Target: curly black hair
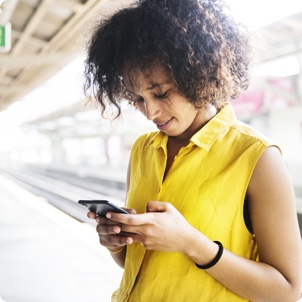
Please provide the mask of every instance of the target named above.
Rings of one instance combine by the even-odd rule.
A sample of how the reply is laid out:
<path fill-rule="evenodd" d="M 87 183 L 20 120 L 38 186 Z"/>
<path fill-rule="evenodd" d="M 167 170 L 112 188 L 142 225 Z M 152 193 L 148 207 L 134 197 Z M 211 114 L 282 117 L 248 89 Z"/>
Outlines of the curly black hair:
<path fill-rule="evenodd" d="M 123 9 L 106 19 L 98 23 L 87 46 L 87 58 L 85 62 L 85 79 L 84 90 L 87 96 L 92 96 L 101 104 L 103 112 L 111 103 L 117 108 L 119 117 L 121 110 L 121 101 L 128 98 L 128 94 L 122 78 L 122 70 L 126 63 L 130 65 L 133 70 L 138 69 L 144 72 L 150 72 L 155 63 L 164 67 L 174 81 L 179 92 L 183 95 L 198 108 L 211 103 L 220 108 L 227 101 L 238 97 L 242 89 L 246 89 L 249 84 L 249 76 L 250 50 L 248 33 L 243 26 L 234 21 L 230 13 L 227 4 L 222 0 L 142 0 L 129 7 Z"/>

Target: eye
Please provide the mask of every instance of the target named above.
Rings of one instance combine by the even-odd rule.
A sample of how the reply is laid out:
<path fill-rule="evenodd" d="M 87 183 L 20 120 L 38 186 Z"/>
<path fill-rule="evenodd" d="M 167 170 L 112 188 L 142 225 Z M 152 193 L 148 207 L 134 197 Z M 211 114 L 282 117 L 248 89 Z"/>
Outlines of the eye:
<path fill-rule="evenodd" d="M 165 93 L 158 95 L 154 95 L 155 97 L 159 99 L 163 99 L 167 98 L 170 92 L 170 90 L 166 91 Z"/>

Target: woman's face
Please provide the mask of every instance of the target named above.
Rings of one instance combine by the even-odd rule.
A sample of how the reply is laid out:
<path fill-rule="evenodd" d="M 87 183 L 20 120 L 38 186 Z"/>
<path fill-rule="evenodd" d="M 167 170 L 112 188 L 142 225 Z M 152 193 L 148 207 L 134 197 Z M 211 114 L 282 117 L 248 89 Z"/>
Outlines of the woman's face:
<path fill-rule="evenodd" d="M 213 112 L 213 108 L 209 107 L 208 109 L 198 109 L 177 91 L 176 85 L 166 71 L 160 67 L 154 67 L 147 77 L 139 70 L 129 73 L 131 74 L 125 73 L 123 78 L 126 86 L 133 98 L 135 105 L 140 111 L 144 115 L 157 126 L 158 129 L 164 132 L 169 136 L 186 140 L 190 139 L 194 133 L 198 131 L 209 119 L 213 117 L 209 112 Z M 215 110 L 214 116 L 216 113 L 216 108 Z"/>

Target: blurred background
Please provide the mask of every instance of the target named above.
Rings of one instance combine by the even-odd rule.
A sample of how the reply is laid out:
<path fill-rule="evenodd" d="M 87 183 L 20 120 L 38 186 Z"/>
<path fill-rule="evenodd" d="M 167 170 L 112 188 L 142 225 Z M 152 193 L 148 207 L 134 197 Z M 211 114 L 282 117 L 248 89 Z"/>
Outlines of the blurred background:
<path fill-rule="evenodd" d="M 118 286 L 122 270 L 115 266 L 105 250 L 99 246 L 93 223 L 86 218 L 86 210 L 77 205 L 78 199 L 109 199 L 122 205 L 124 198 L 126 168 L 132 142 L 143 132 L 154 130 L 154 126 L 135 110 L 125 103 L 121 118 L 117 119 L 102 118 L 100 109 L 86 103 L 83 93 L 83 63 L 85 59 L 85 43 L 95 20 L 129 4 L 134 1 L 102 0 L 0 0 L 0 296 L 5 301 L 63 301 L 110 301 L 111 292 Z M 271 0 L 228 0 L 235 17 L 249 28 L 253 40 L 255 53 L 250 87 L 233 105 L 238 118 L 263 132 L 272 138 L 281 146 L 286 164 L 293 182 L 297 203 L 297 213 L 301 226 L 302 201 L 302 0 L 275 1 Z"/>

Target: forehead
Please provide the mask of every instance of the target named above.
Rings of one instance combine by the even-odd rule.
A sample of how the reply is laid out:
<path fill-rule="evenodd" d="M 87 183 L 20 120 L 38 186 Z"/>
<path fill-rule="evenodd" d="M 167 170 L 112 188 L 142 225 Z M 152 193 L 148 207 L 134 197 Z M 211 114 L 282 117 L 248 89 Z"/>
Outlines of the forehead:
<path fill-rule="evenodd" d="M 126 65 L 123 71 L 123 75 L 124 82 L 128 90 L 135 92 L 139 92 L 147 90 L 151 90 L 156 88 L 164 84 L 172 83 L 173 81 L 167 70 L 163 66 L 155 65 L 145 70 L 138 68 L 131 68 Z"/>

